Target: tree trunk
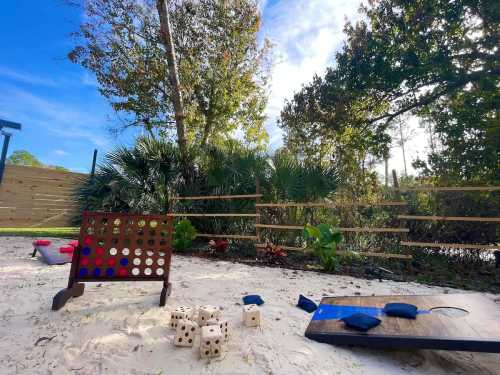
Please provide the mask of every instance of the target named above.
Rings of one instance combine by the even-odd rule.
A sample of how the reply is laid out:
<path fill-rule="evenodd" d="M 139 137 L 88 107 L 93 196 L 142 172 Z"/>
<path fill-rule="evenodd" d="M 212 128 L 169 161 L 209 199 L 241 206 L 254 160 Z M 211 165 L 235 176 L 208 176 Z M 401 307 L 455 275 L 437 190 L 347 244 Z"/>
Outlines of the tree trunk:
<path fill-rule="evenodd" d="M 403 137 L 402 122 L 399 123 L 400 138 L 400 142 L 402 150 L 404 166 L 405 176 L 406 177 L 408 176 L 407 171 L 406 157 L 405 150 L 405 140 Z"/>
<path fill-rule="evenodd" d="M 184 166 L 188 167 L 187 145 L 184 120 L 185 116 L 181 90 L 179 81 L 175 56 L 174 44 L 172 39 L 171 28 L 167 4 L 168 0 L 157 0 L 156 3 L 158 13 L 160 21 L 160 28 L 161 40 L 165 49 L 169 73 L 169 80 L 172 87 L 172 100 L 174 109 L 177 135 L 177 140 L 179 149 Z"/>

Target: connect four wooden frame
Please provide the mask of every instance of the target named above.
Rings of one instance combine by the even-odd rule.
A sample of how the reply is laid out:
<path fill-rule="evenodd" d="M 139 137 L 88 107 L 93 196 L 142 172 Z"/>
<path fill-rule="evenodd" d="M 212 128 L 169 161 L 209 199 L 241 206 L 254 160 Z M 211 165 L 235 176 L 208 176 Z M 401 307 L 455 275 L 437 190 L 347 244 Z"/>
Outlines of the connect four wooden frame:
<path fill-rule="evenodd" d="M 56 294 L 53 299 L 52 310 L 58 310 L 63 307 L 70 298 L 82 296 L 85 282 L 156 281 L 163 281 L 163 286 L 160 298 L 160 306 L 164 306 L 167 298 L 171 291 L 169 280 L 172 247 L 173 217 L 166 215 L 147 215 L 118 213 L 84 212 L 80 231 L 79 244 L 73 254 L 71 269 L 67 287 Z"/>

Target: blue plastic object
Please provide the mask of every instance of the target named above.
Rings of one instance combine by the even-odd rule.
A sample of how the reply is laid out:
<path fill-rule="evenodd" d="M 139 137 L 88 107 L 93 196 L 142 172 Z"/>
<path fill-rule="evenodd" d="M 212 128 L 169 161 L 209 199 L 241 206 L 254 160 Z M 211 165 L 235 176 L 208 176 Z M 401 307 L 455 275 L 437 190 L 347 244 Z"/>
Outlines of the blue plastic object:
<path fill-rule="evenodd" d="M 297 308 L 298 307 L 308 312 L 309 313 L 313 312 L 319 307 L 313 301 L 309 299 L 302 295 L 299 295 L 299 299 L 297 304 Z"/>
<path fill-rule="evenodd" d="M 265 302 L 264 301 L 259 295 L 247 295 L 242 298 L 245 305 L 252 304 L 261 305 Z"/>
<path fill-rule="evenodd" d="M 389 316 L 406 318 L 411 319 L 415 319 L 417 315 L 418 311 L 416 306 L 411 304 L 403 303 L 387 303 L 384 308 L 384 313 Z"/>

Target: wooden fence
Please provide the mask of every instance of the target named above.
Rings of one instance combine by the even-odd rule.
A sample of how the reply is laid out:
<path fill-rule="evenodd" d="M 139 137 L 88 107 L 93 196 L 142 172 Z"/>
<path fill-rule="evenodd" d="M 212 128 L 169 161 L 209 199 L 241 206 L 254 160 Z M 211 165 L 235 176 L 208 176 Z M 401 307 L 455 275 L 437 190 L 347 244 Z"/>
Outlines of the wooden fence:
<path fill-rule="evenodd" d="M 87 176 L 83 174 L 44 168 L 22 166 L 6 165 L 3 181 L 0 185 L 0 227 L 60 227 L 69 226 L 71 217 L 76 213 L 76 203 L 72 195 L 81 180 Z"/>
<path fill-rule="evenodd" d="M 390 201 L 383 201 L 370 203 L 366 202 L 359 202 L 346 205 L 345 204 L 309 202 L 301 203 L 294 202 L 274 203 L 261 203 L 258 184 L 256 194 L 212 196 L 175 197 L 173 201 L 186 200 L 239 199 L 256 199 L 255 213 L 170 213 L 175 217 L 243 217 L 255 219 L 255 234 L 198 234 L 198 237 L 217 238 L 217 237 L 255 241 L 258 249 L 266 246 L 260 232 L 261 229 L 287 231 L 301 231 L 304 227 L 303 225 L 267 224 L 260 222 L 262 210 L 270 208 L 280 209 L 294 207 L 328 208 L 349 207 L 376 207 L 383 206 L 392 207 L 397 210 L 394 216 L 399 222 L 398 227 L 345 227 L 337 228 L 342 232 L 379 234 L 383 235 L 389 233 L 400 236 L 399 244 L 405 249 L 402 253 L 389 253 L 381 251 L 361 252 L 365 256 L 409 260 L 413 259 L 412 252 L 414 248 L 451 248 L 468 250 L 493 251 L 500 249 L 500 243 L 493 245 L 450 243 L 409 241 L 407 237 L 410 232 L 405 223 L 410 220 L 482 222 L 500 223 L 500 217 L 429 216 L 405 214 L 407 204 L 400 192 L 413 191 L 422 191 L 430 193 L 441 191 L 455 192 L 492 191 L 500 191 L 500 186 L 464 187 L 428 187 L 400 188 L 394 175 L 395 184 L 394 191 L 395 199 Z M 282 246 L 285 250 L 302 251 L 307 250 L 302 247 Z"/>

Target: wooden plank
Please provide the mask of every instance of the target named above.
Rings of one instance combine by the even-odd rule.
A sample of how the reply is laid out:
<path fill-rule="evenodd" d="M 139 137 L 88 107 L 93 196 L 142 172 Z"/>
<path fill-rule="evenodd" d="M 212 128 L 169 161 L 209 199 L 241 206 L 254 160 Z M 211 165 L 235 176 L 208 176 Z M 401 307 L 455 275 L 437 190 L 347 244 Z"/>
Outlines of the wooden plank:
<path fill-rule="evenodd" d="M 244 235 L 224 234 L 198 234 L 195 236 L 199 237 L 208 238 L 221 238 L 236 239 L 240 239 L 253 240 L 253 241 L 257 240 L 257 236 L 249 235 Z"/>
<path fill-rule="evenodd" d="M 84 178 L 88 176 L 87 174 L 75 172 L 68 171 L 64 171 L 48 168 L 44 168 L 28 166 L 23 166 L 7 164 L 5 169 L 5 173 L 9 175 L 20 176 L 34 176 L 38 175 L 59 177 L 63 176 L 68 177 L 82 177 Z"/>
<path fill-rule="evenodd" d="M 168 216 L 179 217 L 255 217 L 259 216 L 258 214 L 242 213 L 169 213 Z"/>
<path fill-rule="evenodd" d="M 368 202 L 361 202 L 349 204 L 325 203 L 314 203 L 310 202 L 302 203 L 291 202 L 287 203 L 270 203 L 256 204 L 256 207 L 278 208 L 295 207 L 307 207 L 330 208 L 355 207 L 386 206 L 406 206 L 408 202 L 398 201 L 381 201 L 379 202 L 370 203 Z"/>
<path fill-rule="evenodd" d="M 388 258 L 401 259 L 408 260 L 413 258 L 411 255 L 401 254 L 366 252 L 361 251 L 357 253 L 361 256 L 373 257 Z M 304 247 L 298 247 L 279 245 L 283 250 L 295 251 L 299 251 L 303 252 L 312 251 L 308 248 Z M 256 244 L 255 246 L 259 248 L 265 248 L 267 244 L 260 243 L 262 244 Z M 342 255 L 346 255 L 349 253 L 345 251 L 337 251 L 337 254 Z"/>
<path fill-rule="evenodd" d="M 428 192 L 437 191 L 500 191 L 500 186 L 478 186 L 472 187 L 474 186 L 462 187 L 440 187 L 424 186 L 419 187 L 414 187 L 408 188 L 400 187 L 399 190 L 404 192 L 413 191 L 430 191 Z"/>
<path fill-rule="evenodd" d="M 437 247 L 441 248 L 464 249 L 471 249 L 484 250 L 488 250 L 492 251 L 500 249 L 500 245 L 487 245 L 471 244 L 449 243 L 442 243 L 424 242 L 402 241 L 401 240 L 400 245 L 404 246 L 425 247 Z"/>
<path fill-rule="evenodd" d="M 500 222 L 500 217 L 457 217 L 435 216 L 428 216 L 406 215 L 397 215 L 397 219 L 419 220 L 438 221 L 457 221 L 480 222 Z"/>
<path fill-rule="evenodd" d="M 342 228 L 335 228 L 342 232 L 371 233 L 406 233 L 410 230 L 406 228 L 373 228 L 367 227 L 361 228 L 363 227 L 355 228 L 346 228 L 340 227 Z M 273 229 L 288 230 L 300 230 L 304 229 L 304 226 L 290 225 L 281 225 L 259 224 L 255 224 L 256 227 L 263 228 Z"/>
<path fill-rule="evenodd" d="M 172 197 L 171 200 L 207 200 L 228 199 L 242 199 L 255 198 L 262 197 L 262 194 L 243 194 L 241 195 L 231 195 L 209 196 L 196 196 L 176 197 Z"/>
<path fill-rule="evenodd" d="M 491 299 L 478 293 L 471 294 L 463 293 L 461 294 L 424 295 L 326 297 L 322 299 L 319 308 L 314 314 L 305 334 L 309 339 L 337 345 L 359 345 L 365 347 L 384 348 L 405 348 L 489 352 L 500 353 L 500 306 Z M 340 319 L 357 311 L 356 307 L 361 308 L 363 312 L 376 316 L 383 322 L 367 332 L 357 332 L 346 327 Z M 397 318 L 385 315 L 381 311 L 386 304 L 395 302 L 413 304 L 420 310 L 425 312 L 418 315 L 416 319 Z M 491 373 L 496 373 L 494 368 Z"/>

